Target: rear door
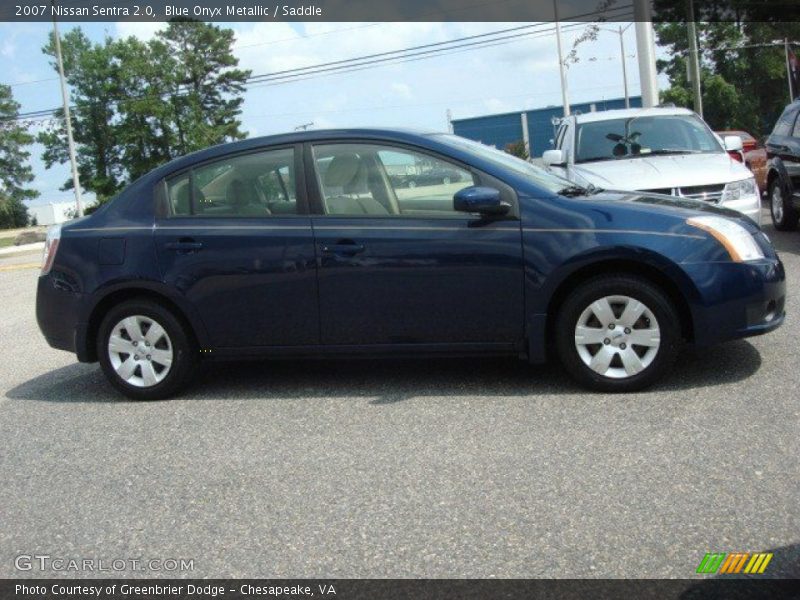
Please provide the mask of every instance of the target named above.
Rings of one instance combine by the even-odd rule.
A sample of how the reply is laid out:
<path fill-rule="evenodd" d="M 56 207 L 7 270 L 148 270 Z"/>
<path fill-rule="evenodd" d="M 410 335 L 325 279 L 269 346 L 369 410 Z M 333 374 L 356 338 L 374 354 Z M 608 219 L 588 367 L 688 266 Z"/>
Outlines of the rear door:
<path fill-rule="evenodd" d="M 509 351 L 519 346 L 523 335 L 523 279 L 520 223 L 513 191 L 497 181 L 489 182 L 468 167 L 414 148 L 371 142 L 326 143 L 306 146 L 309 191 L 316 214 L 312 217 L 317 245 L 321 338 L 324 345 L 420 345 L 478 347 Z M 515 208 L 507 218 L 488 219 L 453 211 L 453 193 L 476 183 L 500 186 Z"/>
<path fill-rule="evenodd" d="M 169 177 L 162 186 L 160 211 L 155 230 L 156 247 L 163 279 L 186 297 L 199 313 L 215 348 L 232 348 L 311 345 L 319 342 L 314 241 L 306 199 L 300 147 L 289 146 L 218 158 Z"/>

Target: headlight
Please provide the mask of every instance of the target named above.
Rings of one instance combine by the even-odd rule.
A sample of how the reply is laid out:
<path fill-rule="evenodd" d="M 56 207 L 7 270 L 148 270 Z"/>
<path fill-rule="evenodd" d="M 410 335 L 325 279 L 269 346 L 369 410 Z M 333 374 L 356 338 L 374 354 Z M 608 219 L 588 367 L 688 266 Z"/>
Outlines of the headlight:
<path fill-rule="evenodd" d="M 731 182 L 725 185 L 721 201 L 722 202 L 734 201 L 743 198 L 756 195 L 757 188 L 754 178 L 750 178 L 739 181 Z"/>
<path fill-rule="evenodd" d="M 739 262 L 763 259 L 764 254 L 751 234 L 743 227 L 734 221 L 721 216 L 699 216 L 687 219 L 686 224 L 705 230 L 718 240 L 726 249 L 733 261 Z"/>

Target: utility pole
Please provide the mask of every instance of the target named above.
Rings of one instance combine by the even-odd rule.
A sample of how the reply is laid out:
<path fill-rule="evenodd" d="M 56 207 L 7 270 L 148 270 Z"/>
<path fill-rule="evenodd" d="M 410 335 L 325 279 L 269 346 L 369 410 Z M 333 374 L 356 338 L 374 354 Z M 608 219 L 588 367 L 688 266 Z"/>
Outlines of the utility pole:
<path fill-rule="evenodd" d="M 67 134 L 68 152 L 71 165 L 72 176 L 76 205 L 77 217 L 83 217 L 84 215 L 74 142 L 71 120 L 71 116 L 69 104 L 69 97 L 67 91 L 61 50 L 60 39 L 54 10 L 53 15 L 53 23 L 55 46 L 57 63 L 59 74 L 65 121 Z M 51 0 L 52 7 L 55 7 L 55 0 Z"/>
<path fill-rule="evenodd" d="M 637 50 L 642 96 L 642 103 L 645 108 L 656 106 L 659 102 L 658 91 L 654 36 L 652 24 L 652 13 L 649 0 L 634 0 L 634 17 L 637 42 Z"/>
<path fill-rule="evenodd" d="M 688 17 L 687 28 L 689 47 L 689 60 L 692 83 L 694 103 L 694 111 L 702 118 L 703 116 L 703 109 L 700 70 L 699 56 L 697 40 L 697 33 L 693 5 L 693 0 L 687 0 Z"/>
<path fill-rule="evenodd" d="M 624 27 L 620 25 L 618 29 L 599 28 L 619 35 L 622 69 L 625 106 L 626 108 L 630 108 L 630 101 L 628 88 L 627 73 L 624 38 L 624 32 L 631 27 L 632 23 L 630 23 Z"/>
<path fill-rule="evenodd" d="M 553 0 L 556 38 L 557 45 L 559 68 L 561 86 L 563 109 L 563 116 L 566 117 L 570 115 L 569 94 L 568 96 L 567 80 L 563 56 L 561 34 L 561 28 L 558 16 L 558 8 L 557 4 L 558 0 Z"/>

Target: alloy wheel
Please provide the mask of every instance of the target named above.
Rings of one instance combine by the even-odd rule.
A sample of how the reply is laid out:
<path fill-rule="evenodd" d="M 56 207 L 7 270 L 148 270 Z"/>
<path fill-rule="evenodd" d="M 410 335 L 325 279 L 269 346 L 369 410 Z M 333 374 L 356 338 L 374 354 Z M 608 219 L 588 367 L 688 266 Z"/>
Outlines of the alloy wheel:
<path fill-rule="evenodd" d="M 119 378 L 133 386 L 143 388 L 151 387 L 163 381 L 172 367 L 174 355 L 172 343 L 164 327 L 152 318 L 141 315 L 133 315 L 123 319 L 114 326 L 109 335 L 107 349 L 110 363 Z"/>
<path fill-rule="evenodd" d="M 628 296 L 616 295 L 599 298 L 586 307 L 578 319 L 575 329 L 575 346 L 579 356 L 583 363 L 598 374 L 615 379 L 622 379 L 631 377 L 645 370 L 657 356 L 661 343 L 661 335 L 658 322 L 650 308 L 640 301 Z"/>

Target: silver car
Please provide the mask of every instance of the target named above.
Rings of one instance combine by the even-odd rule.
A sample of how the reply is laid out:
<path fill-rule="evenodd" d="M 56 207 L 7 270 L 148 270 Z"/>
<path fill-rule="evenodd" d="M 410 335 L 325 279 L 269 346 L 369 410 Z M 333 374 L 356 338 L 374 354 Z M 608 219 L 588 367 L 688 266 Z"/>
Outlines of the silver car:
<path fill-rule="evenodd" d="M 542 158 L 548 169 L 582 186 L 593 185 L 600 188 L 651 192 L 691 198 L 716 204 L 739 211 L 760 224 L 761 201 L 753 174 L 741 163 L 731 158 L 728 151 L 742 151 L 742 141 L 738 136 L 717 137 L 700 117 L 688 109 L 659 107 L 658 108 L 614 110 L 569 116 L 561 121 L 554 141 L 555 149 L 546 151 Z"/>

